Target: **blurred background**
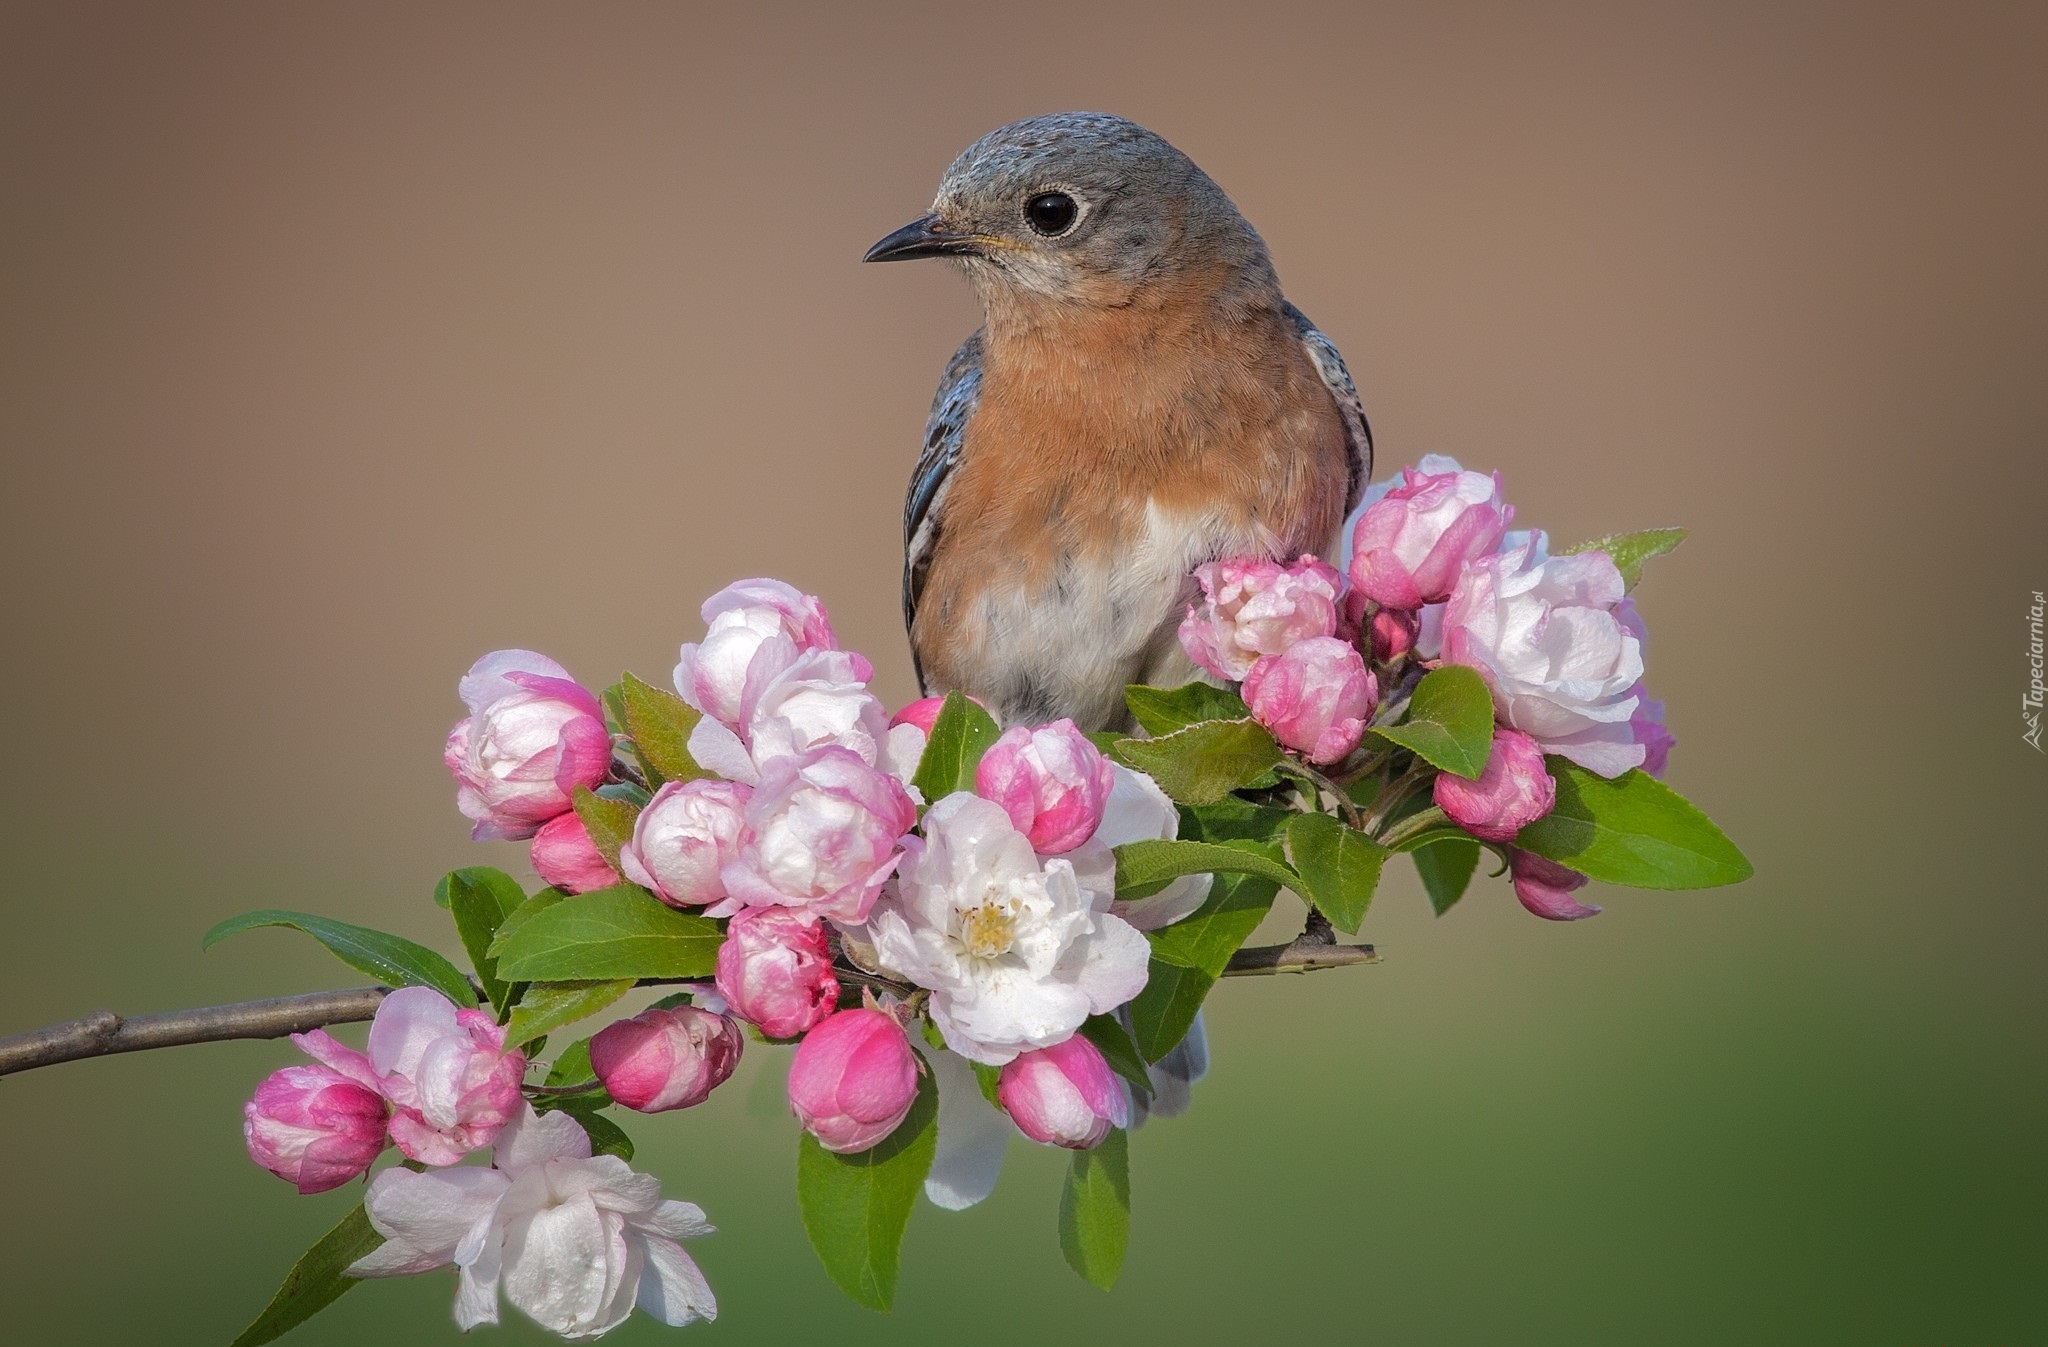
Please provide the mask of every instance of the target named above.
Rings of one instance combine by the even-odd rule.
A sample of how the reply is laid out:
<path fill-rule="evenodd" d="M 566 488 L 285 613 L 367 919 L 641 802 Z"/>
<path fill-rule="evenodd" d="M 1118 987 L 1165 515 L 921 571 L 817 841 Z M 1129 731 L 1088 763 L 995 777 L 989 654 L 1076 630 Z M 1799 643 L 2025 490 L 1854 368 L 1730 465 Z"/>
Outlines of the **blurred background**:
<path fill-rule="evenodd" d="M 1503 472 L 1522 517 L 1563 539 L 1680 522 L 1694 534 L 1637 592 L 1653 632 L 1649 675 L 1680 739 L 1670 778 L 1749 850 L 1757 878 L 1720 892 L 1593 891 L 1607 914 L 1569 927 L 1535 921 L 1493 880 L 1439 921 L 1402 865 L 1367 918 L 1380 967 L 1224 984 L 1209 1005 L 1215 1064 L 1190 1113 L 1133 1139 L 1134 1241 L 1121 1285 L 1104 1296 L 1065 1270 L 1054 1238 L 1060 1156 L 1017 1142 L 996 1198 L 970 1213 L 917 1212 L 893 1317 L 861 1311 L 829 1284 L 801 1234 L 776 1049 L 699 1110 L 628 1122 L 648 1167 L 722 1227 L 694 1251 L 721 1298 L 719 1322 L 686 1333 L 730 1343 L 1045 1342 L 2020 1344 L 2048 1341 L 2046 758 L 2021 741 L 2030 594 L 2047 587 L 2048 11 L 2026 4 L 514 5 L 0 4 L 0 699 L 10 723 L 0 818 L 0 1031 L 110 1008 L 135 1013 L 361 982 L 302 936 L 266 930 L 199 952 L 211 922 L 262 905 L 311 909 L 457 949 L 431 888 L 462 863 L 529 871 L 518 847 L 469 844 L 438 756 L 462 670 L 492 647 L 541 648 L 596 685 L 628 668 L 662 682 L 706 595 L 732 578 L 769 573 L 821 594 L 893 703 L 912 695 L 897 607 L 900 499 L 936 376 L 977 311 L 944 266 L 860 267 L 867 244 L 922 211 L 951 156 L 998 123 L 1054 109 L 1113 110 L 1164 133 L 1224 184 L 1269 241 L 1289 294 L 1342 346 L 1368 403 L 1386 472 L 1433 450 Z M 71 1064 L 0 1082 L 0 1334 L 17 1343 L 226 1343 L 355 1193 L 300 1198 L 244 1158 L 239 1104 L 290 1047 L 242 1042 Z M 288 1342 L 453 1343 L 451 1274 L 363 1286 Z M 478 1341 L 545 1341 L 513 1313 Z M 650 1343 L 668 1332 L 638 1317 L 613 1340 Z"/>

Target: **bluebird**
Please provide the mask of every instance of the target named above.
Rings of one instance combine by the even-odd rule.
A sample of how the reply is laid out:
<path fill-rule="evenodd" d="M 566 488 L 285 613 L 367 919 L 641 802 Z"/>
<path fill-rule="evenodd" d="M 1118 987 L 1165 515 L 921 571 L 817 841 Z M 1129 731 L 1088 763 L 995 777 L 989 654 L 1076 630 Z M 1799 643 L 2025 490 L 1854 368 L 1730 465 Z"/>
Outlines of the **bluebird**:
<path fill-rule="evenodd" d="M 1176 685 L 1197 675 L 1176 639 L 1198 564 L 1223 557 L 1333 555 L 1338 530 L 1370 476 L 1371 436 L 1354 384 L 1334 344 L 1284 297 L 1263 241 L 1217 184 L 1164 138 L 1114 115 L 1069 113 L 1029 118 L 988 133 L 945 171 L 930 213 L 876 242 L 863 261 L 942 257 L 959 262 L 982 304 L 985 324 L 954 353 L 938 388 L 906 500 L 903 605 L 919 679 L 927 696 L 957 689 L 981 700 L 1005 725 L 1070 717 L 1084 730 L 1126 725 L 1123 689 L 1130 682 Z"/>

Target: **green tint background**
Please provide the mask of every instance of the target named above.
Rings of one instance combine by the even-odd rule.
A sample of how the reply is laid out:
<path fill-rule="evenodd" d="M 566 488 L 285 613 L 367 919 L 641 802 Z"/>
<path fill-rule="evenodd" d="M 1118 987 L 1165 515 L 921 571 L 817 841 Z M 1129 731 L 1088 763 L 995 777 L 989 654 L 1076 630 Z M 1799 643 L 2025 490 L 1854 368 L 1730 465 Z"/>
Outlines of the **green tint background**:
<path fill-rule="evenodd" d="M 1566 538 L 1679 521 L 1695 533 L 1639 590 L 1679 746 L 1670 777 L 1749 849 L 1758 878 L 1708 894 L 1593 893 L 1607 914 L 1570 927 L 1531 920 L 1495 880 L 1436 921 L 1404 866 L 1367 918 L 1381 967 L 1224 986 L 1210 1005 L 1215 1067 L 1191 1114 L 1134 1138 L 1134 1248 L 1121 1286 L 1103 1296 L 1066 1272 L 1053 1239 L 1059 1158 L 1017 1142 L 996 1198 L 968 1214 L 917 1213 L 895 1315 L 862 1312 L 830 1287 L 802 1240 L 773 1049 L 702 1109 L 633 1123 L 644 1163 L 722 1227 L 696 1249 L 723 1309 L 693 1340 L 780 1342 L 1833 1343 L 2002 1347 L 2048 1341 L 2043 961 L 2048 761 L 2020 742 L 2027 602 L 2042 587 L 2048 343 L 2048 26 L 2038 5 L 1002 5 L 998 6 L 0 5 L 0 704 L 8 708 L 0 822 L 0 1028 L 352 984 L 356 977 L 290 932 L 255 932 L 202 956 L 205 927 L 252 906 L 307 907 L 456 948 L 429 896 L 440 871 L 482 859 L 524 872 L 518 849 L 469 845 L 437 757 L 459 673 L 491 647 L 541 647 L 590 681 L 666 673 L 704 595 L 736 576 L 774 573 L 822 594 L 893 700 L 911 694 L 895 602 L 900 495 L 938 369 L 975 320 L 965 285 L 939 267 L 857 267 L 864 246 L 920 210 L 953 153 L 1003 120 L 1078 105 L 1127 113 L 1170 136 L 1223 182 L 1270 241 L 1289 292 L 1343 347 L 1371 408 L 1386 470 L 1435 450 L 1503 471 L 1522 518 Z M 300 1199 L 243 1158 L 238 1106 L 288 1046 L 234 1043 L 65 1066 L 0 1082 L 0 1341 L 27 1344 L 225 1343 L 351 1196 Z M 450 1276 L 362 1287 L 293 1343 L 452 1343 Z M 540 1341 L 513 1322 L 477 1340 Z"/>

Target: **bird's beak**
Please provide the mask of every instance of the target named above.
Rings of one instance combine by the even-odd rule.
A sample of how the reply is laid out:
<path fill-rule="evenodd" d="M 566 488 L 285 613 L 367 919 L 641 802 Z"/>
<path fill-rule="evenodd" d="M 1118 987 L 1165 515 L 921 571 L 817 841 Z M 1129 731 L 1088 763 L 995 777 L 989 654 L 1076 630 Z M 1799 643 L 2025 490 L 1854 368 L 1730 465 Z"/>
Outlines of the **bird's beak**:
<path fill-rule="evenodd" d="M 927 215 L 887 235 L 872 246 L 864 255 L 862 262 L 890 261 L 934 257 L 982 255 L 982 244 L 972 236 L 946 232 L 938 215 Z"/>

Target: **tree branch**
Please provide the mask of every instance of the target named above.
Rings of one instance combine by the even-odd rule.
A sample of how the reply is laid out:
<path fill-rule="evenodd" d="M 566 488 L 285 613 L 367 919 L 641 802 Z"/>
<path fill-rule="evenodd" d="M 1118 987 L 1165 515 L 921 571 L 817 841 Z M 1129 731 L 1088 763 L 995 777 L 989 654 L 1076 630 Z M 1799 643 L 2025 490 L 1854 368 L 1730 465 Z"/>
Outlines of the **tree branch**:
<path fill-rule="evenodd" d="M 1223 972 L 1224 977 L 1300 973 L 1381 962 L 1381 957 L 1372 945 L 1346 945 L 1308 939 L 1299 939 L 1289 944 L 1241 949 L 1230 959 Z"/>
<path fill-rule="evenodd" d="M 235 1039 L 270 1039 L 335 1024 L 370 1020 L 388 989 L 378 985 L 125 1018 L 102 1009 L 70 1022 L 0 1038 L 0 1076 L 68 1061 L 156 1048 Z"/>

